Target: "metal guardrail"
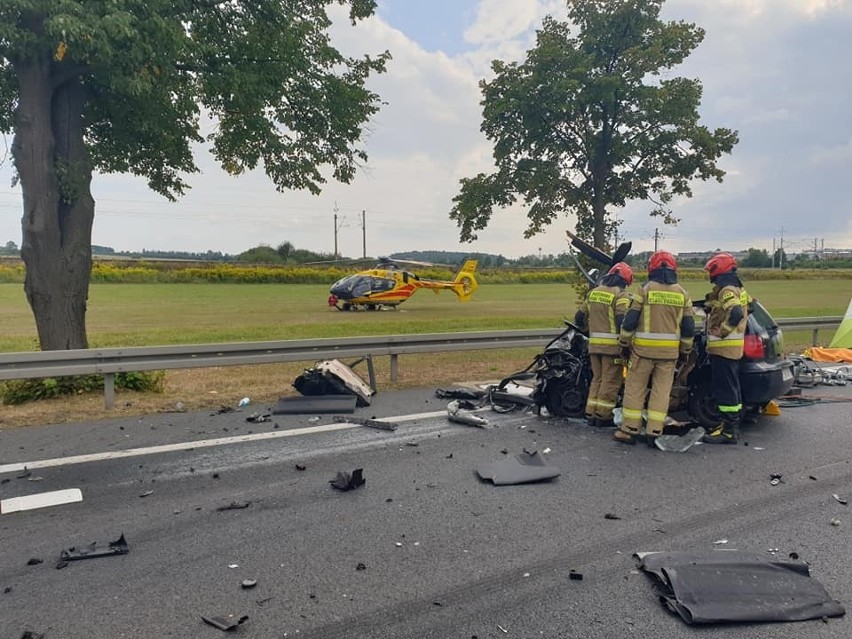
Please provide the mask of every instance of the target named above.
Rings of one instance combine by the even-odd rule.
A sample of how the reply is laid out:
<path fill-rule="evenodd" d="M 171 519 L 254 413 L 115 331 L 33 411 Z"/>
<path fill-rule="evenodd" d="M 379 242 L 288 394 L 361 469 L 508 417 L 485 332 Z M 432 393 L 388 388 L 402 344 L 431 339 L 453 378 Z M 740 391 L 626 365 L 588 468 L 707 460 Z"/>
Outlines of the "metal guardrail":
<path fill-rule="evenodd" d="M 378 356 L 390 356 L 390 381 L 395 382 L 398 376 L 398 356 L 407 354 L 542 346 L 560 333 L 558 328 L 539 329 L 333 338 L 259 342 L 51 351 L 0 353 L 0 380 L 55 377 L 71 375 L 104 374 L 105 407 L 110 408 L 114 405 L 115 373 L 130 372 L 321 360 L 355 357 L 368 362 L 371 385 L 375 386 L 372 358 Z M 813 344 L 817 343 L 819 330 L 838 327 L 843 317 L 828 317 L 779 319 L 777 324 L 786 330 L 813 330 Z"/>

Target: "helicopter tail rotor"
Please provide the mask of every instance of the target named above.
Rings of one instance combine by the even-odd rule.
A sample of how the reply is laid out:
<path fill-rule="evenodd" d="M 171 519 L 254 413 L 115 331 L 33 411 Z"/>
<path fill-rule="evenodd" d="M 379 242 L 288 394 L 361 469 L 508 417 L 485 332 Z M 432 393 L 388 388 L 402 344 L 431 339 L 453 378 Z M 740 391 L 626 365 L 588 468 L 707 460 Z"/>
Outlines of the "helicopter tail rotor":
<path fill-rule="evenodd" d="M 475 272 L 478 264 L 477 260 L 467 260 L 459 270 L 453 279 L 453 285 L 452 289 L 462 303 L 469 300 L 478 287 L 478 284 L 475 277 Z"/>

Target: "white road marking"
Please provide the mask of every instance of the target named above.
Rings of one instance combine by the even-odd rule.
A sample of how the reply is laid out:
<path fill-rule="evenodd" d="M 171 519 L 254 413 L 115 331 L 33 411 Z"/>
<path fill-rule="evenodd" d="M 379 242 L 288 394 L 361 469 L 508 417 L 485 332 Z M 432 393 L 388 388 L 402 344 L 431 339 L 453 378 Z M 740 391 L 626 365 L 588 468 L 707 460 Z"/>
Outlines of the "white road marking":
<path fill-rule="evenodd" d="M 345 422 L 295 429 L 194 441 L 81 455 L 0 465 L 0 474 L 45 468 L 71 465 L 99 461 L 211 447 L 289 437 L 344 430 L 363 427 L 359 424 Z M 394 422 L 398 423 L 442 416 L 446 416 L 446 410 L 432 412 L 380 418 L 380 421 Z"/>
<path fill-rule="evenodd" d="M 9 498 L 0 501 L 0 515 L 16 512 L 36 509 L 83 501 L 82 493 L 80 489 L 74 488 L 35 494 L 26 496 Z"/>

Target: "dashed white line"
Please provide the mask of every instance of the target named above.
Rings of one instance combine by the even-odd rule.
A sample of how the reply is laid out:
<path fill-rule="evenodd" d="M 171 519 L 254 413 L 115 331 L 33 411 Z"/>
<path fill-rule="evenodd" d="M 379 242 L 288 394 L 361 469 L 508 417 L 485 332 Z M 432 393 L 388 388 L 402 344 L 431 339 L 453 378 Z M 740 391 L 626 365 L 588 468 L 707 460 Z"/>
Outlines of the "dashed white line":
<path fill-rule="evenodd" d="M 0 465 L 0 474 L 45 468 L 71 465 L 99 461 L 179 451 L 274 439 L 361 428 L 359 424 L 346 422 L 328 424 L 303 428 L 186 442 L 81 455 Z M 446 416 L 446 410 L 381 418 L 379 420 L 398 423 L 442 416 Z"/>
<path fill-rule="evenodd" d="M 82 493 L 80 489 L 74 488 L 35 494 L 26 496 L 9 498 L 0 501 L 0 515 L 16 512 L 36 509 L 83 501 Z"/>

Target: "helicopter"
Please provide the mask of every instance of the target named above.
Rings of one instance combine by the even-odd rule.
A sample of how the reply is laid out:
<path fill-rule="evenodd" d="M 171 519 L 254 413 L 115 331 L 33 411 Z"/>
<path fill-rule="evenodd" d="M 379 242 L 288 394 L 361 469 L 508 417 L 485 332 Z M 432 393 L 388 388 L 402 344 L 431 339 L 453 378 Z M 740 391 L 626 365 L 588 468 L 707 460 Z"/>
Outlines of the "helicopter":
<path fill-rule="evenodd" d="M 331 287 L 327 305 L 342 311 L 395 309 L 421 288 L 431 289 L 437 294 L 446 289 L 453 291 L 462 302 L 469 301 L 478 286 L 475 275 L 478 260 L 466 260 L 451 281 L 423 279 L 414 273 L 400 268 L 397 262 L 387 257 L 380 257 L 378 263 L 373 268 L 349 275 L 337 281 Z M 405 260 L 398 262 L 431 266 L 427 263 Z"/>

